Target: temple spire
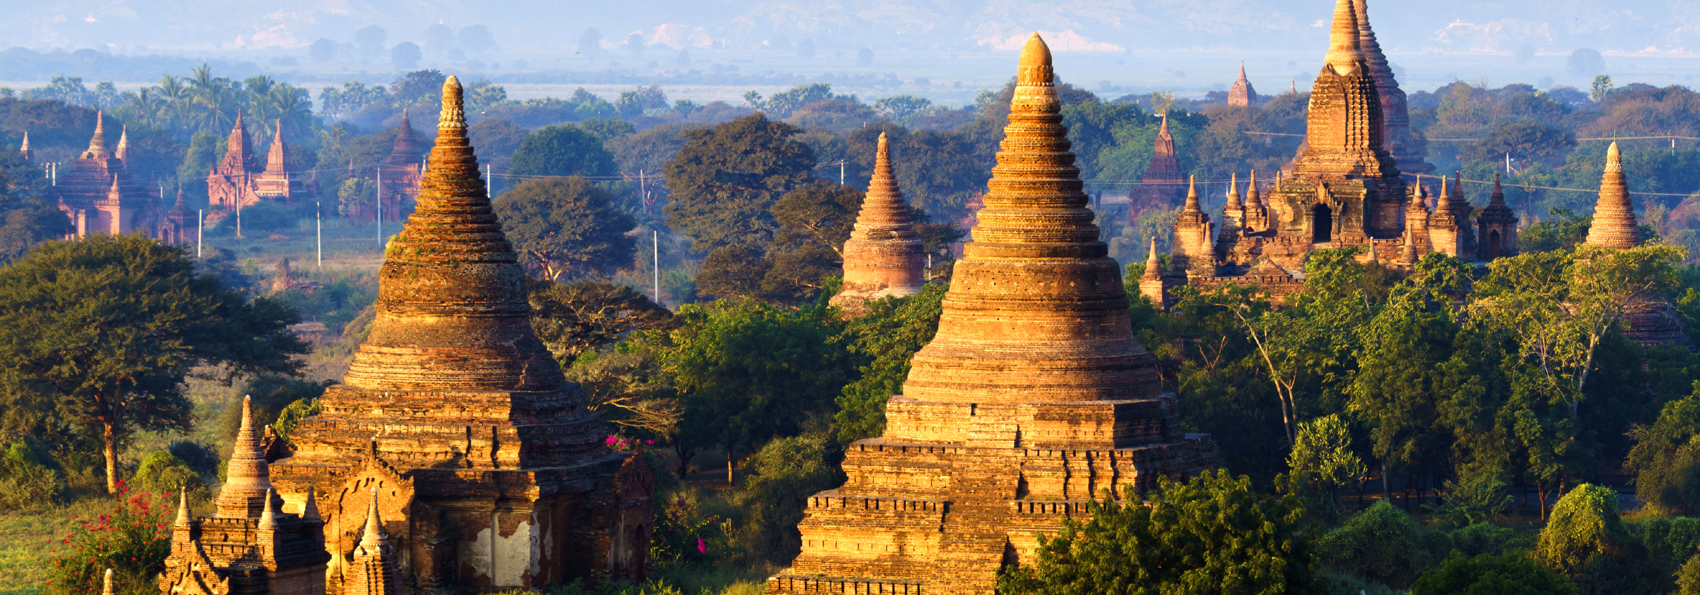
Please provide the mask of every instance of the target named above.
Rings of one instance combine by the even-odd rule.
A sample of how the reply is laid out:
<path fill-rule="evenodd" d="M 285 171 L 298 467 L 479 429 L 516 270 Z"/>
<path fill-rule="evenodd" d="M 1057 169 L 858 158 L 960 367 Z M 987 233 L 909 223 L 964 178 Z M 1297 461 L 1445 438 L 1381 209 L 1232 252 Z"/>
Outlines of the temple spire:
<path fill-rule="evenodd" d="M 127 124 L 121 125 L 121 135 L 114 153 L 115 158 L 125 162 L 126 166 L 128 165 L 129 148 L 129 144 L 127 136 Z"/>
<path fill-rule="evenodd" d="M 268 464 L 262 452 L 259 437 L 253 427 L 251 398 L 245 396 L 243 401 L 242 418 L 227 469 L 227 480 L 216 501 L 217 516 L 231 518 L 251 518 L 262 514 L 269 499 L 278 499 L 272 491 Z"/>
<path fill-rule="evenodd" d="M 1506 206 L 1503 192 L 1500 173 L 1496 172 L 1494 180 L 1494 187 L 1490 196 L 1490 206 Z"/>
<path fill-rule="evenodd" d="M 1150 247 L 1145 269 L 1141 277 L 1144 280 L 1156 280 L 1160 279 L 1160 274 L 1159 270 L 1160 264 L 1156 237 L 1150 238 Z"/>
<path fill-rule="evenodd" d="M 285 149 L 281 119 L 276 120 L 276 129 L 268 155 L 267 163 L 264 170 L 271 173 L 282 173 L 285 169 Z"/>
<path fill-rule="evenodd" d="M 1627 249 L 1639 246 L 1641 241 L 1631 197 L 1627 191 L 1626 178 L 1622 165 L 1622 157 L 1617 143 L 1613 142 L 1608 148 L 1606 162 L 1591 226 L 1586 241 L 1587 245 L 1616 249 Z"/>
<path fill-rule="evenodd" d="M 888 137 L 882 132 L 877 141 L 875 168 L 857 215 L 850 237 L 843 246 L 843 282 L 840 292 L 828 302 L 842 309 L 845 315 L 855 316 L 865 311 L 865 302 L 870 299 L 892 296 L 901 297 L 915 294 L 924 286 L 925 258 L 920 240 L 914 231 L 907 204 L 899 188 L 891 161 Z"/>
<path fill-rule="evenodd" d="M 180 487 L 180 504 L 174 524 L 175 526 L 184 527 L 191 525 L 190 511 L 186 493 L 186 487 Z"/>
<path fill-rule="evenodd" d="M 1231 174 L 1231 179 L 1229 187 L 1227 191 L 1225 209 L 1230 210 L 1239 209 L 1244 207 L 1244 203 L 1240 194 L 1237 179 L 1237 172 Z"/>
<path fill-rule="evenodd" d="M 1196 184 L 1196 176 L 1189 176 L 1189 183 L 1187 196 L 1183 208 L 1183 213 L 1187 213 L 1202 212 Z"/>
<path fill-rule="evenodd" d="M 1347 76 L 1356 73 L 1358 67 L 1366 61 L 1362 51 L 1361 34 L 1355 8 L 1351 0 L 1337 0 L 1333 23 L 1330 35 L 1330 48 L 1325 57 L 1325 61 L 1338 75 Z"/>
<path fill-rule="evenodd" d="M 33 156 L 33 153 L 30 146 L 29 135 L 28 131 L 24 131 L 22 140 L 19 151 L 22 158 L 26 160 L 32 160 Z"/>
<path fill-rule="evenodd" d="M 81 156 L 85 159 L 103 159 L 111 156 L 106 143 L 107 139 L 104 129 L 104 116 L 103 111 L 97 111 L 96 125 L 90 140 L 88 148 Z"/>

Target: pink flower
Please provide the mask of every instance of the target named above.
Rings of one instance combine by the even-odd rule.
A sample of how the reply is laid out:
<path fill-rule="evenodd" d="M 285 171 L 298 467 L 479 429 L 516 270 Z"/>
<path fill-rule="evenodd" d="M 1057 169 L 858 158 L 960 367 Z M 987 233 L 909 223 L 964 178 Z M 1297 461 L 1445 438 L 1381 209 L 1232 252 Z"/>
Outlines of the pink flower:
<path fill-rule="evenodd" d="M 699 553 L 706 553 L 706 544 L 703 539 L 699 538 L 697 540 L 697 548 L 699 551 Z"/>

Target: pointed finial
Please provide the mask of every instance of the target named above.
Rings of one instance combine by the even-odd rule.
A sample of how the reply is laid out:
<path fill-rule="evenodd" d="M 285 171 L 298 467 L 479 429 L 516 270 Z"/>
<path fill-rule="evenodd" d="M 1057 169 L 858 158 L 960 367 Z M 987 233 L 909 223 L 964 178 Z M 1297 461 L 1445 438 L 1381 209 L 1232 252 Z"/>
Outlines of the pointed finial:
<path fill-rule="evenodd" d="M 1446 204 L 1450 199 L 1450 184 L 1447 175 L 1443 174 L 1440 186 L 1440 193 L 1438 198 L 1439 204 Z"/>
<path fill-rule="evenodd" d="M 442 107 L 438 126 L 440 130 L 465 130 L 466 124 L 463 108 L 462 87 L 455 75 L 449 75 L 442 86 Z"/>
<path fill-rule="evenodd" d="M 1150 240 L 1150 247 L 1145 269 L 1141 275 L 1141 279 L 1152 280 L 1160 279 L 1160 264 L 1157 247 L 1157 238 L 1153 236 Z"/>
<path fill-rule="evenodd" d="M 384 537 L 381 531 L 381 521 L 378 506 L 378 491 L 375 487 L 371 489 L 366 525 L 360 543 L 360 548 L 370 555 L 379 553 L 379 548 L 383 545 Z"/>
<path fill-rule="evenodd" d="M 1497 172 L 1495 173 L 1494 186 L 1490 198 L 1490 205 L 1504 205 L 1505 203 L 1500 174 Z"/>
<path fill-rule="evenodd" d="M 304 521 L 311 522 L 318 522 L 323 521 L 316 504 L 316 495 L 314 486 L 309 484 L 306 497 L 302 510 L 301 517 Z"/>
<path fill-rule="evenodd" d="M 410 123 L 409 108 L 404 107 L 402 116 L 401 123 L 402 128 L 407 129 L 411 129 Z"/>
<path fill-rule="evenodd" d="M 1369 243 L 1368 258 L 1368 263 L 1378 263 L 1379 261 L 1375 243 L 1372 239 Z"/>
<path fill-rule="evenodd" d="M 238 108 L 233 128 L 237 129 L 241 129 L 243 126 L 243 110 L 240 108 Z"/>
<path fill-rule="evenodd" d="M 112 568 L 107 568 L 104 573 L 103 589 L 102 594 L 105 595 L 115 595 L 114 582 L 114 572 Z"/>
<path fill-rule="evenodd" d="M 1606 171 L 1622 171 L 1622 162 L 1620 149 L 1616 141 L 1613 141 L 1608 148 L 1606 159 Z"/>
<path fill-rule="evenodd" d="M 1201 211 L 1196 184 L 1196 176 L 1189 176 L 1189 187 L 1183 211 Z"/>
<path fill-rule="evenodd" d="M 1161 114 L 1161 125 L 1160 127 L 1159 136 L 1169 136 L 1170 134 L 1167 113 L 1166 111 Z"/>
<path fill-rule="evenodd" d="M 191 522 L 190 512 L 186 492 L 186 486 L 180 488 L 180 503 L 177 515 L 175 521 L 175 526 L 188 526 Z"/>
<path fill-rule="evenodd" d="M 1242 59 L 1240 66 L 1239 77 L 1239 81 L 1247 81 L 1247 78 L 1244 61 Z"/>
<path fill-rule="evenodd" d="M 258 529 L 275 531 L 278 527 L 274 509 L 273 500 L 274 494 L 273 490 L 267 489 L 265 497 L 262 512 L 259 520 Z"/>
<path fill-rule="evenodd" d="M 1355 74 L 1359 65 L 1365 61 L 1361 48 L 1361 37 L 1355 9 L 1351 0 L 1337 0 L 1332 29 L 1330 33 L 1330 48 L 1325 57 L 1325 62 L 1332 67 L 1335 73 L 1344 76 Z"/>
<path fill-rule="evenodd" d="M 1052 55 L 1047 45 L 1036 31 L 1029 38 L 1021 51 L 1018 69 L 1018 85 L 1051 85 L 1054 79 Z"/>
<path fill-rule="evenodd" d="M 1255 170 L 1251 170 L 1248 185 L 1248 200 L 1256 199 L 1260 196 L 1260 192 L 1258 188 Z"/>
<path fill-rule="evenodd" d="M 30 151 L 29 132 L 25 130 L 20 148 L 21 151 Z"/>

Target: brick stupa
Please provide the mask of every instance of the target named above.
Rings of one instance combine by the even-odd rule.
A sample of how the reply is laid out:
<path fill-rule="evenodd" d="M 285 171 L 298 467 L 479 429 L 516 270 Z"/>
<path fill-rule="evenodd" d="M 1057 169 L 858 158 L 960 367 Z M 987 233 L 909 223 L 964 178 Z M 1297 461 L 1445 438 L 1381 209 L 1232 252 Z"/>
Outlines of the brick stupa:
<path fill-rule="evenodd" d="M 843 283 L 841 291 L 830 300 L 830 304 L 841 308 L 847 316 L 856 316 L 866 311 L 866 301 L 888 297 L 902 297 L 918 293 L 924 285 L 925 255 L 909 215 L 909 208 L 898 187 L 890 160 L 887 138 L 883 132 L 879 137 L 875 168 L 850 238 L 843 245 Z"/>
<path fill-rule="evenodd" d="M 1259 103 L 1259 97 L 1247 77 L 1243 61 L 1240 66 L 1239 76 L 1228 92 L 1227 104 L 1231 107 L 1251 107 Z"/>
<path fill-rule="evenodd" d="M 1627 183 L 1618 146 L 1614 141 L 1609 148 L 1591 225 L 1585 242 L 1587 246 L 1615 250 L 1625 250 L 1640 247 L 1643 241 L 1639 230 L 1632 200 L 1627 190 Z M 1624 316 L 1624 337 L 1644 347 L 1670 345 L 1693 349 L 1694 343 L 1686 334 L 1678 312 L 1665 297 L 1655 292 L 1635 296 L 1626 305 Z"/>
<path fill-rule="evenodd" d="M 444 84 L 438 136 L 416 212 L 386 249 L 373 328 L 356 354 L 342 384 L 327 388 L 319 415 L 304 419 L 292 435 L 294 454 L 273 465 L 273 481 L 287 501 L 299 502 L 310 486 L 319 485 L 327 546 L 334 555 L 328 579 L 336 587 L 353 575 L 374 488 L 378 490 L 385 532 L 413 591 L 541 587 L 578 578 L 639 580 L 643 577 L 652 518 L 651 479 L 643 462 L 603 445 L 610 426 L 584 407 L 582 389 L 568 382 L 531 327 L 523 273 L 487 197 L 467 135 L 459 82 L 451 75 Z"/>
<path fill-rule="evenodd" d="M 1048 47 L 1036 34 L 1024 46 L 1008 124 L 972 238 L 957 262 L 935 339 L 915 355 L 902 394 L 890 397 L 885 435 L 852 443 L 842 466 L 849 480 L 841 487 L 812 496 L 801 526 L 802 551 L 790 568 L 769 579 L 768 593 L 862 593 L 991 594 L 1000 566 L 1034 559 L 1038 533 L 1055 534 L 1064 518 L 1083 514 L 1090 499 L 1121 485 L 1150 488 L 1158 477 L 1184 478 L 1213 466 L 1215 449 L 1208 435 L 1182 433 L 1177 424 L 1173 394 L 1162 394 L 1154 358 L 1134 340 L 1119 266 L 1107 255 L 1066 140 Z"/>
<path fill-rule="evenodd" d="M 1182 170 L 1176 154 L 1175 140 L 1169 129 L 1167 114 L 1164 112 L 1153 148 L 1153 155 L 1139 184 L 1134 186 L 1130 193 L 1129 225 L 1136 225 L 1144 214 L 1153 210 L 1169 210 L 1181 202 L 1187 190 L 1187 179 Z"/>
<path fill-rule="evenodd" d="M 1399 88 L 1394 73 L 1377 40 L 1370 23 L 1367 8 L 1367 0 L 1353 0 L 1353 7 L 1359 27 L 1359 39 L 1369 72 L 1375 81 L 1383 116 L 1383 140 L 1385 149 L 1394 159 L 1401 173 L 1407 175 L 1424 174 L 1434 171 L 1435 167 L 1425 162 L 1424 154 L 1426 144 L 1415 137 L 1411 130 L 1406 93 Z"/>

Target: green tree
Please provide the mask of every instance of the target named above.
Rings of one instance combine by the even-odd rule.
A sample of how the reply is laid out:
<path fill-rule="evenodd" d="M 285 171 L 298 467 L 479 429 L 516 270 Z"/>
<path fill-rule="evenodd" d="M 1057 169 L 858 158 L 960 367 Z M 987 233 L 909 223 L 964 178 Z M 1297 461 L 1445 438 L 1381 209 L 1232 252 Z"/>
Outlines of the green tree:
<path fill-rule="evenodd" d="M 218 277 L 197 274 L 193 260 L 181 249 L 138 236 L 95 236 L 83 240 L 44 243 L 0 274 L 0 367 L 16 371 L 0 389 L 10 412 L 33 412 L 37 424 L 72 428 L 98 435 L 104 450 L 108 491 L 117 491 L 119 445 L 137 430 L 188 429 L 194 408 L 182 394 L 182 384 L 192 367 L 218 365 L 228 374 L 255 372 L 293 373 L 301 364 L 290 357 L 307 349 L 286 327 L 297 321 L 294 313 L 266 298 L 247 299 L 245 293 L 226 287 Z"/>
<path fill-rule="evenodd" d="M 842 248 L 853 227 L 863 199 L 863 193 L 853 187 L 818 184 L 803 187 L 786 193 L 773 206 L 771 211 L 779 229 L 774 241 L 768 248 L 766 257 L 772 264 L 763 280 L 762 291 L 770 298 L 795 300 L 815 295 L 826 287 L 829 279 L 839 277 L 842 269 Z"/>
<path fill-rule="evenodd" d="M 575 175 L 565 179 L 553 178 L 527 180 L 494 200 L 494 211 L 501 218 L 505 232 L 521 255 L 522 263 L 540 272 L 543 278 L 553 282 L 565 275 L 580 277 L 610 274 L 613 270 L 632 264 L 636 249 L 635 240 L 625 235 L 636 226 L 631 216 L 617 208 L 612 194 L 582 177 Z"/>
<path fill-rule="evenodd" d="M 688 141 L 664 170 L 672 197 L 664 208 L 670 228 L 694 240 L 693 249 L 704 252 L 727 246 L 764 247 L 773 241 L 779 227 L 770 210 L 782 195 L 810 182 L 815 161 L 811 149 L 792 138 L 801 131 L 796 127 L 755 114 L 705 129 L 683 132 Z"/>
<path fill-rule="evenodd" d="M 1325 566 L 1331 571 L 1349 574 L 1398 588 L 1408 587 L 1431 561 L 1430 554 L 1424 546 L 1424 535 L 1415 520 L 1404 512 L 1395 508 L 1384 499 L 1378 501 L 1323 537 L 1318 543 L 1319 551 L 1324 552 Z"/>
<path fill-rule="evenodd" d="M 845 386 L 836 400 L 839 410 L 833 415 L 839 442 L 846 446 L 855 441 L 884 434 L 886 403 L 890 397 L 901 393 L 902 385 L 908 374 L 912 356 L 933 339 L 937 329 L 947 285 L 927 284 L 918 294 L 899 298 L 889 298 L 870 302 L 866 313 L 849 321 L 841 339 L 848 341 L 851 352 L 868 360 L 867 364 L 859 367 L 859 378 Z"/>
<path fill-rule="evenodd" d="M 1667 403 L 1652 426 L 1635 425 L 1629 432 L 1635 443 L 1624 464 L 1625 470 L 1635 473 L 1636 494 L 1642 500 L 1665 514 L 1685 516 L 1700 513 L 1700 382 L 1696 382 L 1691 396 Z"/>
<path fill-rule="evenodd" d="M 1554 208 L 1550 213 L 1550 217 L 1532 224 L 1519 234 L 1519 248 L 1521 252 L 1540 252 L 1560 249 L 1572 250 L 1585 240 L 1591 224 L 1591 215 L 1581 215 L 1565 208 Z"/>
<path fill-rule="evenodd" d="M 1287 455 L 1293 482 L 1306 486 L 1311 497 L 1322 500 L 1331 509 L 1337 505 L 1337 492 L 1342 488 L 1355 485 L 1364 477 L 1367 471 L 1361 460 L 1351 449 L 1351 433 L 1348 425 L 1337 413 L 1301 423 L 1293 450 Z"/>
<path fill-rule="evenodd" d="M 834 460 L 839 457 L 825 432 L 812 432 L 800 436 L 775 438 L 751 455 L 744 465 L 750 476 L 738 489 L 737 499 L 744 507 L 748 518 L 743 519 L 750 533 L 750 549 L 762 559 L 775 564 L 793 560 L 801 550 L 801 537 L 797 525 L 803 518 L 809 496 L 843 484 L 846 477 Z"/>
<path fill-rule="evenodd" d="M 1121 500 L 1106 495 L 1089 506 L 1090 521 L 1066 518 L 1058 536 L 1047 540 L 1042 534 L 1036 562 L 1028 567 L 1006 566 L 1000 575 L 998 592 L 1016 594 L 1103 594 L 1155 595 L 1173 593 L 1263 594 L 1320 592 L 1320 587 L 1312 574 L 1317 563 L 1310 535 L 1300 527 L 1304 509 L 1297 496 L 1270 498 L 1253 492 L 1247 477 L 1231 478 L 1226 472 L 1206 473 L 1181 484 L 1160 475 L 1158 488 L 1143 497 L 1128 485 Z"/>
<path fill-rule="evenodd" d="M 1562 162 L 1576 145 L 1574 132 L 1551 125 L 1529 122 L 1510 122 L 1495 127 L 1483 137 L 1460 152 L 1460 159 L 1493 163 L 1500 162 L 1508 155 L 1518 163 L 1535 160 Z"/>
<path fill-rule="evenodd" d="M 624 339 L 634 331 L 669 329 L 675 321 L 672 312 L 653 302 L 648 297 L 628 286 L 598 282 L 586 281 L 569 284 L 534 283 L 527 295 L 532 308 L 531 322 L 538 336 L 562 365 L 569 365 L 587 351 Z"/>
<path fill-rule="evenodd" d="M 677 311 L 678 326 L 670 331 L 640 333 L 641 341 L 651 348 L 681 399 L 685 410 L 678 444 L 684 452 L 716 444 L 731 452 L 735 447 L 761 445 L 774 436 L 797 435 L 805 418 L 830 412 L 832 395 L 839 393 L 850 374 L 850 359 L 842 346 L 830 340 L 839 332 L 839 323 L 824 306 L 795 309 L 775 307 L 759 301 L 747 300 L 739 302 L 723 301 L 707 305 L 687 304 Z"/>
<path fill-rule="evenodd" d="M 375 207 L 376 202 L 377 184 L 371 180 L 363 177 L 352 177 L 343 181 L 337 189 L 337 195 L 338 201 L 337 212 L 344 217 L 354 218 Z"/>
<path fill-rule="evenodd" d="M 557 125 L 542 128 L 531 133 L 513 154 L 511 174 L 517 176 L 567 176 L 578 175 L 590 177 L 612 176 L 617 173 L 612 157 L 596 136 L 577 127 L 568 125 Z"/>
<path fill-rule="evenodd" d="M 1543 569 L 1524 556 L 1509 553 L 1504 555 L 1486 554 L 1474 557 L 1453 556 L 1440 566 L 1426 573 L 1412 586 L 1411 595 L 1581 595 L 1577 588 L 1562 576 Z"/>
<path fill-rule="evenodd" d="M 1600 559 L 1622 555 L 1625 547 L 1632 543 L 1633 539 L 1620 517 L 1615 492 L 1608 487 L 1592 484 L 1581 484 L 1563 497 L 1553 509 L 1551 518 L 1541 533 L 1532 557 L 1541 567 L 1575 578 Z"/>

